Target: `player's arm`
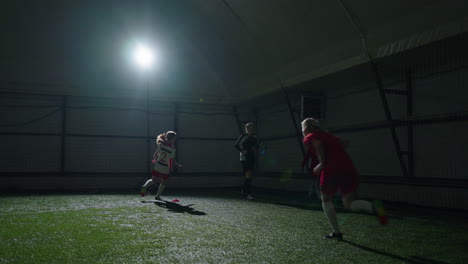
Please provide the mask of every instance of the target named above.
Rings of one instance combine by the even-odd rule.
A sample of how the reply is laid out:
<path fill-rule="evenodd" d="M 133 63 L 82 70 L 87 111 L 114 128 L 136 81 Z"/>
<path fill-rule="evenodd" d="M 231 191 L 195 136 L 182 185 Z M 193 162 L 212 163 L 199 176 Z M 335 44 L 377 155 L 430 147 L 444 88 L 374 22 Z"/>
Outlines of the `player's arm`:
<path fill-rule="evenodd" d="M 172 159 L 172 161 L 175 165 L 179 167 L 184 167 L 182 165 L 178 163 L 175 159 Z"/>
<path fill-rule="evenodd" d="M 175 158 L 176 158 L 176 149 L 174 149 L 171 154 L 170 159 L 171 162 L 178 167 L 184 167 L 179 163 L 177 162 Z"/>
<path fill-rule="evenodd" d="M 152 163 L 156 163 L 156 161 L 158 156 L 158 152 L 156 150 L 154 154 L 153 153 Z"/>
<path fill-rule="evenodd" d="M 313 140 L 312 143 L 313 146 L 316 152 L 317 157 L 319 162 L 315 167 L 313 171 L 316 175 L 319 175 L 323 168 L 325 160 L 325 157 L 323 145 L 321 141 L 317 140 Z"/>
<path fill-rule="evenodd" d="M 239 152 L 242 152 L 242 150 L 240 146 L 240 142 L 244 135 L 241 135 L 237 140 L 234 146 Z"/>
<path fill-rule="evenodd" d="M 154 152 L 153 156 L 153 160 L 157 159 L 159 154 L 160 151 L 161 153 L 161 144 L 157 143 L 156 144 L 156 150 Z"/>
<path fill-rule="evenodd" d="M 240 152 L 245 155 L 246 154 L 249 152 L 247 150 L 243 150 L 240 145 L 240 143 L 243 137 L 247 135 L 243 134 L 238 138 L 238 139 L 235 144 L 235 148 Z"/>
<path fill-rule="evenodd" d="M 160 144 L 157 143 L 156 145 L 156 149 L 153 155 L 153 161 L 154 163 L 156 159 L 157 159 L 160 147 Z"/>
<path fill-rule="evenodd" d="M 305 154 L 301 163 L 301 168 L 304 168 L 306 165 L 308 168 L 308 162 L 311 156 L 310 150 L 308 145 L 305 145 Z"/>
<path fill-rule="evenodd" d="M 159 151 L 159 149 L 158 146 L 153 155 L 153 160 L 157 158 Z"/>

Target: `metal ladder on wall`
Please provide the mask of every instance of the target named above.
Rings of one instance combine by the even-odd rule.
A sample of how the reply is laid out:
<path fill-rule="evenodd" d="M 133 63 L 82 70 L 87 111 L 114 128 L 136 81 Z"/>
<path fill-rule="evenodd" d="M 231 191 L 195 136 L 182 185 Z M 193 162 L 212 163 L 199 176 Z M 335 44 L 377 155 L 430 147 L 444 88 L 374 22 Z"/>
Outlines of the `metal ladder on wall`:
<path fill-rule="evenodd" d="M 388 89 L 384 88 L 381 77 L 375 62 L 371 62 L 377 81 L 379 93 L 385 113 L 387 123 L 389 127 L 402 172 L 404 177 L 414 177 L 414 155 L 413 132 L 413 127 L 412 122 L 405 122 L 407 138 L 407 146 L 406 150 L 402 150 L 399 138 L 396 129 L 396 127 L 404 125 L 402 121 L 393 118 L 388 102 L 387 95 L 392 94 L 390 95 L 405 96 L 406 98 L 406 118 L 411 119 L 413 115 L 412 96 L 412 78 L 411 71 L 407 71 L 405 75 L 405 90 L 397 89 Z"/>

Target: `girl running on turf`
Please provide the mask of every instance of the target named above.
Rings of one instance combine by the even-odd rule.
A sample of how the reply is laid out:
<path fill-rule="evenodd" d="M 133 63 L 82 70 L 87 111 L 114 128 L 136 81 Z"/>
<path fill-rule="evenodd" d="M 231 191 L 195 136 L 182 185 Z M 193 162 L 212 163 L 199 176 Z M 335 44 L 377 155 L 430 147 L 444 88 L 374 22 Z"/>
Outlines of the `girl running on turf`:
<path fill-rule="evenodd" d="M 161 196 L 165 188 L 172 169 L 173 164 L 179 167 L 183 167 L 175 159 L 175 154 L 176 150 L 174 145 L 176 140 L 176 133 L 172 131 L 168 131 L 167 133 L 160 134 L 156 140 L 157 148 L 153 156 L 154 169 L 152 171 L 152 178 L 147 181 L 142 187 L 140 193 L 141 196 L 144 197 L 146 193 L 147 188 L 152 185 L 158 181 L 161 181 L 155 199 L 157 200 L 161 200 Z"/>
<path fill-rule="evenodd" d="M 316 156 L 318 163 L 311 169 L 311 173 L 320 177 L 320 187 L 322 204 L 324 212 L 327 217 L 333 232 L 324 237 L 330 239 L 342 239 L 343 235 L 339 228 L 335 209 L 332 200 L 333 195 L 339 190 L 341 192 L 343 205 L 347 209 L 353 211 L 363 211 L 369 213 L 378 213 L 380 224 L 386 224 L 387 217 L 383 208 L 380 202 L 374 202 L 374 206 L 371 202 L 363 200 L 355 200 L 355 195 L 358 185 L 358 173 L 351 159 L 345 150 L 345 143 L 337 137 L 323 130 L 317 120 L 312 118 L 308 118 L 302 121 L 302 127 L 304 138 L 304 144 L 307 148 L 307 157 Z"/>
<path fill-rule="evenodd" d="M 235 144 L 235 148 L 240 152 L 240 159 L 242 166 L 243 173 L 245 178 L 241 191 L 242 195 L 245 195 L 249 200 L 253 199 L 251 187 L 252 183 L 252 179 L 255 171 L 255 166 L 257 146 L 258 144 L 257 138 L 255 135 L 255 125 L 252 123 L 247 123 L 245 127 L 245 133 L 241 135 L 238 139 Z"/>

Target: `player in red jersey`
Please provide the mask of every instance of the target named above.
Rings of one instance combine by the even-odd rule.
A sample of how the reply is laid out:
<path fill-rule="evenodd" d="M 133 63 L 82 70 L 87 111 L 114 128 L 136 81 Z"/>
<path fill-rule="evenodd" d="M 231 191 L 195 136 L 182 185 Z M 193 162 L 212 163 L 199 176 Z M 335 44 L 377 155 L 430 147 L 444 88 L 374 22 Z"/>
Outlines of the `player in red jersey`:
<path fill-rule="evenodd" d="M 155 199 L 160 200 L 160 196 L 163 192 L 168 181 L 173 164 L 177 166 L 182 167 L 175 159 L 176 150 L 174 145 L 176 140 L 176 133 L 170 130 L 169 132 L 161 134 L 156 138 L 157 149 L 153 156 L 154 169 L 152 171 L 152 178 L 147 181 L 142 187 L 140 193 L 141 196 L 144 197 L 146 193 L 146 189 L 150 186 L 154 184 L 155 182 L 160 181 L 160 184 Z"/>
<path fill-rule="evenodd" d="M 318 161 L 311 168 L 311 175 L 320 176 L 320 187 L 323 210 L 328 219 L 333 231 L 331 234 L 325 236 L 325 238 L 336 239 L 342 239 L 343 235 L 339 228 L 335 209 L 332 200 L 333 195 L 338 191 L 341 191 L 343 206 L 347 209 L 354 211 L 363 211 L 369 213 L 377 213 L 381 224 L 387 224 L 387 217 L 383 208 L 380 202 L 373 203 L 363 200 L 355 200 L 355 195 L 358 185 L 358 173 L 351 159 L 345 150 L 346 143 L 339 138 L 323 130 L 317 120 L 312 118 L 308 118 L 302 121 L 302 127 L 304 138 L 304 144 L 307 148 L 306 163 L 310 163 L 309 158 L 316 156 Z"/>

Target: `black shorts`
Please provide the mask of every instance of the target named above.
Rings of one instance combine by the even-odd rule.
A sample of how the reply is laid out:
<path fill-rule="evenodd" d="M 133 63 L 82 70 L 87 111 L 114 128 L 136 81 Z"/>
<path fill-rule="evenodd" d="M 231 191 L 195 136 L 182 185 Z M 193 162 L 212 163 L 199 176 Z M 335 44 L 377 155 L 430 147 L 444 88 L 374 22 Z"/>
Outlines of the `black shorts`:
<path fill-rule="evenodd" d="M 254 172 L 255 170 L 255 161 L 253 160 L 248 160 L 244 161 L 241 161 L 242 167 L 243 174 L 244 173 L 248 172 L 246 171 L 250 171 Z"/>

